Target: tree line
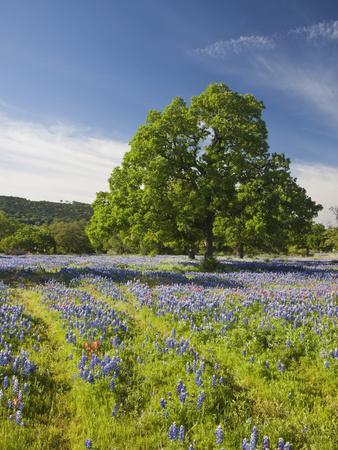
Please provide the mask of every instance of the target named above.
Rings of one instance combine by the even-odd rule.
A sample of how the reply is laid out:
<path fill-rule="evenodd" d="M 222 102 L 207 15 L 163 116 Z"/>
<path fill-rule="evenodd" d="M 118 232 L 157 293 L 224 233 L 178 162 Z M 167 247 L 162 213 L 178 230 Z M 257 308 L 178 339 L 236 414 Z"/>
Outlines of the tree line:
<path fill-rule="evenodd" d="M 72 253 L 76 254 L 87 253 L 92 253 L 93 249 L 86 233 L 86 221 L 81 221 L 65 222 L 57 221 L 50 224 L 34 225 L 30 225 L 22 223 L 10 217 L 4 212 L 0 210 L 0 252 L 8 254 L 38 253 L 41 254 Z"/>
<path fill-rule="evenodd" d="M 183 253 L 191 256 L 203 252 L 205 260 L 212 260 L 215 252 L 236 252 L 242 258 L 245 254 L 262 253 L 285 253 L 291 249 L 303 249 L 307 254 L 311 250 L 331 250 L 337 247 L 336 231 L 328 230 L 313 221 L 322 207 L 311 199 L 290 172 L 290 160 L 282 153 L 270 153 L 267 140 L 268 134 L 262 115 L 264 104 L 252 95 L 233 92 L 223 83 L 210 84 L 205 91 L 191 99 L 190 106 L 181 98 L 175 98 L 163 111 L 151 110 L 144 124 L 140 126 L 130 143 L 130 149 L 125 155 L 121 165 L 113 170 L 109 179 L 110 192 L 99 192 L 93 205 L 93 214 L 87 230 L 92 245 L 98 251 L 115 251 L 119 253 Z"/>
<path fill-rule="evenodd" d="M 41 201 L 34 201 L 19 197 L 9 196 L 0 196 L 0 211 L 4 212 L 9 216 L 19 221 L 19 222 L 31 225 L 40 225 L 57 221 L 62 222 L 76 222 L 83 221 L 88 222 L 92 214 L 92 208 L 90 204 L 75 201 L 71 202 L 63 201 L 59 202 Z"/>

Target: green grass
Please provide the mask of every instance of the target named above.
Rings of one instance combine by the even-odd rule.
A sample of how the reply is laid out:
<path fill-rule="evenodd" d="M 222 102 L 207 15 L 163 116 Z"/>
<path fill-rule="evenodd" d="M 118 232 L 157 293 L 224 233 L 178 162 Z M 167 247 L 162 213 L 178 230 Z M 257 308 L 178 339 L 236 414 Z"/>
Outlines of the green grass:
<path fill-rule="evenodd" d="M 196 439 L 196 449 L 216 449 L 214 435 L 215 425 L 220 423 L 224 430 L 224 449 L 237 450 L 244 436 L 249 436 L 253 425 L 258 425 L 261 435 L 267 434 L 275 444 L 280 436 L 292 442 L 294 450 L 336 450 L 337 446 L 337 372 L 325 370 L 319 356 L 309 357 L 320 345 L 318 336 L 310 331 L 306 334 L 304 344 L 290 351 L 283 346 L 285 333 L 277 321 L 272 335 L 256 332 L 253 340 L 254 323 L 236 328 L 224 336 L 217 333 L 193 333 L 188 325 L 169 316 L 158 316 L 151 309 L 139 307 L 133 296 L 123 286 L 124 300 L 116 300 L 97 292 L 93 286 L 84 284 L 84 288 L 98 299 L 102 299 L 124 314 L 130 330 L 125 339 L 123 352 L 123 371 L 114 391 L 110 391 L 105 380 L 90 384 L 79 378 L 77 365 L 81 352 L 81 341 L 76 349 L 66 342 L 62 320 L 42 302 L 41 294 L 27 288 L 17 288 L 12 292 L 33 318 L 34 332 L 41 337 L 38 351 L 33 350 L 31 341 L 25 344 L 38 368 L 32 380 L 30 400 L 26 406 L 25 417 L 26 426 L 19 427 L 5 417 L 1 409 L 0 448 L 12 450 L 37 449 L 84 449 L 85 438 L 93 439 L 93 449 L 143 450 L 160 449 L 185 449 Z M 200 412 L 195 410 L 196 399 L 201 390 L 186 373 L 187 356 L 159 352 L 155 347 L 155 341 L 161 346 L 174 326 L 179 338 L 190 339 L 190 344 L 206 363 L 205 378 L 206 401 Z M 174 393 L 179 378 L 185 382 L 190 396 L 184 406 L 175 397 L 168 404 L 168 420 L 159 406 L 161 397 L 168 399 L 168 392 Z M 184 444 L 168 441 L 167 432 L 173 420 L 185 426 L 186 434 Z M 282 374 L 276 369 L 266 371 L 262 364 L 268 358 L 274 367 L 278 357 L 287 362 L 289 370 Z M 241 350 L 249 341 L 248 354 L 259 355 L 259 362 L 252 364 L 242 356 Z M 215 364 L 219 364 L 218 375 L 224 378 L 223 385 L 210 386 Z M 111 412 L 115 404 L 119 405 L 117 414 L 113 419 Z M 292 342 L 297 340 L 290 331 Z M 141 358 L 141 363 L 135 363 L 137 357 Z"/>

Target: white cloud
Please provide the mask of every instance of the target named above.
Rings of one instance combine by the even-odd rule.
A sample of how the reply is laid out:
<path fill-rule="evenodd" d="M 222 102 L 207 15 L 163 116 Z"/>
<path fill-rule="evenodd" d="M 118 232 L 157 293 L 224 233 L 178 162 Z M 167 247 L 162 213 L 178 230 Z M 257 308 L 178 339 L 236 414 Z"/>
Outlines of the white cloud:
<path fill-rule="evenodd" d="M 323 21 L 325 22 L 320 22 L 312 25 L 303 27 L 299 27 L 293 30 L 290 30 L 288 34 L 296 34 L 305 36 L 307 40 L 327 39 L 328 40 L 338 40 L 338 21 Z"/>
<path fill-rule="evenodd" d="M 227 54 L 232 53 L 238 54 L 244 51 L 253 49 L 258 50 L 264 50 L 273 48 L 275 45 L 273 38 L 271 37 L 255 35 L 249 36 L 241 36 L 237 39 L 221 40 L 214 43 L 204 48 L 195 49 L 194 52 L 197 54 L 214 57 L 221 57 Z"/>
<path fill-rule="evenodd" d="M 327 40 L 332 41 L 338 40 L 338 21 L 324 21 L 308 26 L 299 27 L 279 34 L 275 33 L 269 36 L 255 35 L 243 36 L 226 40 L 219 40 L 203 48 L 198 48 L 193 51 L 193 53 L 204 56 L 219 58 L 229 54 L 238 54 L 244 51 L 251 50 L 266 50 L 276 48 L 278 43 L 280 45 L 287 42 L 288 37 L 295 35 L 302 37 L 309 41 Z"/>
<path fill-rule="evenodd" d="M 315 201 L 323 206 L 324 208 L 319 214 L 317 220 L 325 225 L 334 225 L 334 215 L 328 210 L 332 206 L 338 205 L 338 167 L 330 166 L 314 163 L 310 163 L 298 161 L 292 165 L 292 174 L 297 178 L 298 184 L 305 188 L 308 194 Z"/>
<path fill-rule="evenodd" d="M 57 123 L 50 126 L 40 123 L 14 120 L 5 115 L 0 115 L 0 195 L 13 195 L 25 197 L 29 199 L 59 201 L 60 199 L 90 202 L 94 200 L 96 192 L 108 189 L 107 180 L 113 167 L 121 163 L 124 154 L 128 147 L 127 143 L 93 135 L 89 130 Z"/>
<path fill-rule="evenodd" d="M 291 96 L 300 98 L 304 102 L 313 107 L 317 113 L 325 114 L 334 126 L 338 125 L 338 80 L 336 71 L 327 69 L 329 68 L 298 66 L 286 60 L 268 60 L 261 56 L 256 59 L 256 73 L 261 82 L 282 91 Z"/>

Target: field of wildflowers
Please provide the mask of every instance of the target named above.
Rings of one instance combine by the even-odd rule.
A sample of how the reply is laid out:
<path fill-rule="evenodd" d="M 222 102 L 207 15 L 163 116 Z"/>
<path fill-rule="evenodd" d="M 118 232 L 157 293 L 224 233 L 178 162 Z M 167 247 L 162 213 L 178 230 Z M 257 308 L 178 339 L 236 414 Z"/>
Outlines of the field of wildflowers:
<path fill-rule="evenodd" d="M 330 260 L 267 260 L 245 261 L 223 260 L 218 273 L 201 273 L 198 265 L 182 257 L 34 256 L 0 257 L 0 449 L 164 449 L 287 450 L 291 449 L 334 450 L 338 449 L 337 428 L 338 395 L 337 288 L 337 262 Z"/>

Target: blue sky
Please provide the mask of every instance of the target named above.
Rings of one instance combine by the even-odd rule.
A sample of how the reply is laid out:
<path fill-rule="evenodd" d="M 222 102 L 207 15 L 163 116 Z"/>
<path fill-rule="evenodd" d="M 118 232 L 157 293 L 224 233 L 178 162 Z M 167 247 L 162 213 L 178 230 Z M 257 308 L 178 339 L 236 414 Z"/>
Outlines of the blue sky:
<path fill-rule="evenodd" d="M 93 201 L 96 191 L 107 188 L 107 178 L 112 167 L 119 164 L 130 139 L 151 108 L 161 109 L 177 95 L 187 100 L 201 92 L 211 82 L 224 82 L 233 90 L 252 93 L 266 104 L 264 116 L 267 124 L 271 151 L 285 152 L 292 160 L 294 173 L 313 198 L 327 206 L 320 219 L 325 223 L 331 220 L 327 207 L 338 203 L 338 2 L 332 1 L 294 0 L 290 1 L 242 0 L 235 1 L 151 0 L 126 1 L 48 0 L 12 0 L 8 2 L 0 1 L 0 193 L 36 199 Z"/>

